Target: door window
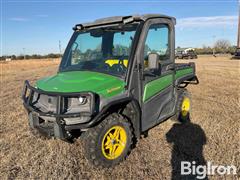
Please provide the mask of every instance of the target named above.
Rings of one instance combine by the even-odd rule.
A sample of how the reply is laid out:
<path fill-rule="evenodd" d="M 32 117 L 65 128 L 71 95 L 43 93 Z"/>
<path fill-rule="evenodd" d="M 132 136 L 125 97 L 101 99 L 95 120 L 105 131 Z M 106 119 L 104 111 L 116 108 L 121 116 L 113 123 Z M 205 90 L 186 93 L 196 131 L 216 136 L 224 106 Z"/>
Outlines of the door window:
<path fill-rule="evenodd" d="M 150 53 L 154 53 L 158 54 L 159 58 L 159 61 L 166 61 L 170 59 L 170 52 L 169 33 L 169 29 L 168 25 L 164 24 L 154 24 L 149 27 L 149 28 L 147 37 L 145 42 L 144 51 L 144 65 L 146 70 L 148 67 L 148 56 Z"/>

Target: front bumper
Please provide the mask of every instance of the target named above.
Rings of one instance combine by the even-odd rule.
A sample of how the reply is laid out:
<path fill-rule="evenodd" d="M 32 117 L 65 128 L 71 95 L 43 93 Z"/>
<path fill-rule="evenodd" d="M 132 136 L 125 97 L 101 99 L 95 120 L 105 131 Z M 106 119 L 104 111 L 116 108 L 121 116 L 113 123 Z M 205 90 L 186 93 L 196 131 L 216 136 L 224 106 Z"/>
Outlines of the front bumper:
<path fill-rule="evenodd" d="M 94 120 L 94 116 L 95 102 L 95 97 L 94 93 L 89 92 L 73 93 L 68 93 L 50 92 L 37 89 L 31 86 L 28 81 L 25 81 L 24 86 L 22 93 L 23 104 L 28 112 L 28 116 L 29 124 L 31 128 L 36 129 L 42 134 L 49 137 L 56 137 L 62 139 L 67 139 L 71 137 L 71 131 L 75 129 L 86 129 L 92 126 L 96 120 Z M 92 102 L 90 106 L 90 112 L 80 112 L 82 111 L 71 113 L 66 113 L 64 110 L 64 98 L 73 98 L 83 96 L 90 96 Z M 56 98 L 56 101 L 54 105 L 54 110 L 44 112 L 39 108 L 35 106 L 36 102 L 40 99 L 34 99 L 35 95 L 39 96 L 44 95 L 50 96 Z M 83 117 L 87 117 L 88 121 L 83 123 L 73 124 L 66 124 L 64 119 L 69 118 L 80 118 Z"/>

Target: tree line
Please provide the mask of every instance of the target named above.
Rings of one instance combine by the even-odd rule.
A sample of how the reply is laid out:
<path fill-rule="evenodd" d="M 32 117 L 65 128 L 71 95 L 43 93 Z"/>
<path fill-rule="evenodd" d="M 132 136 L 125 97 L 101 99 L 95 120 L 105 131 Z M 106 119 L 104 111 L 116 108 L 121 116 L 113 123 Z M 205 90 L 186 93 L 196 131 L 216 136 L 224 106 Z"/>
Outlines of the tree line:
<path fill-rule="evenodd" d="M 206 55 L 215 53 L 216 54 L 234 54 L 234 53 L 236 50 L 236 46 L 232 46 L 227 49 L 215 48 L 213 48 L 209 46 L 204 46 L 201 48 L 195 48 L 195 50 L 196 54 L 201 55 L 207 54 Z"/>
<path fill-rule="evenodd" d="M 236 46 L 232 46 L 230 42 L 228 40 L 220 39 L 215 42 L 213 47 L 208 46 L 204 46 L 201 48 L 195 48 L 195 52 L 198 54 L 214 54 L 212 53 L 219 54 L 232 54 L 236 51 L 237 47 Z"/>
<path fill-rule="evenodd" d="M 59 54 L 51 53 L 50 54 L 44 55 L 35 54 L 29 55 L 17 55 L 19 56 L 14 55 L 4 56 L 0 56 L 0 60 L 7 60 L 5 59 L 10 58 L 12 60 L 17 60 L 32 59 L 40 59 L 55 58 L 59 58 L 63 55 Z"/>

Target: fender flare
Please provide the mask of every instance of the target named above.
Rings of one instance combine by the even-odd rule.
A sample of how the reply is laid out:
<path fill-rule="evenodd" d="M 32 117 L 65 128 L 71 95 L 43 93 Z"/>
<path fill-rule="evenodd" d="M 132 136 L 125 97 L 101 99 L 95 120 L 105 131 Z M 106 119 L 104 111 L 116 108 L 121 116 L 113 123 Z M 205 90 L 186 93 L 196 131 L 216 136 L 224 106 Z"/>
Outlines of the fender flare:
<path fill-rule="evenodd" d="M 137 100 L 132 97 L 123 97 L 125 98 L 118 99 L 110 102 L 102 108 L 100 112 L 90 121 L 89 126 L 92 127 L 98 124 L 103 121 L 105 116 L 108 115 L 108 111 L 112 111 L 110 109 L 114 106 L 118 106 L 118 104 L 120 108 L 118 109 L 121 109 L 121 105 L 124 104 L 130 104 L 130 105 L 135 112 L 134 113 L 135 116 L 133 120 L 132 118 L 131 121 L 134 131 L 135 136 L 138 138 L 140 137 L 141 131 L 141 109 L 139 104 Z"/>

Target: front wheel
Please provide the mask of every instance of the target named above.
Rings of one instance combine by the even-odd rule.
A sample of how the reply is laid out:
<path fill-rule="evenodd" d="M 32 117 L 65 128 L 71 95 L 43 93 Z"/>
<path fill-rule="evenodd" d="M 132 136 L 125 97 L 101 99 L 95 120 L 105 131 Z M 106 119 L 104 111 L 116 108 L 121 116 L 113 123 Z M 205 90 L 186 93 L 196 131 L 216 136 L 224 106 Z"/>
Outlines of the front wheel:
<path fill-rule="evenodd" d="M 129 153 L 131 149 L 132 142 L 133 136 L 131 125 L 126 118 L 119 114 L 113 113 L 104 119 L 101 123 L 94 127 L 89 129 L 86 133 L 86 136 L 84 137 L 85 151 L 86 156 L 91 163 L 96 166 L 101 167 L 110 167 L 116 165 L 126 158 Z"/>

